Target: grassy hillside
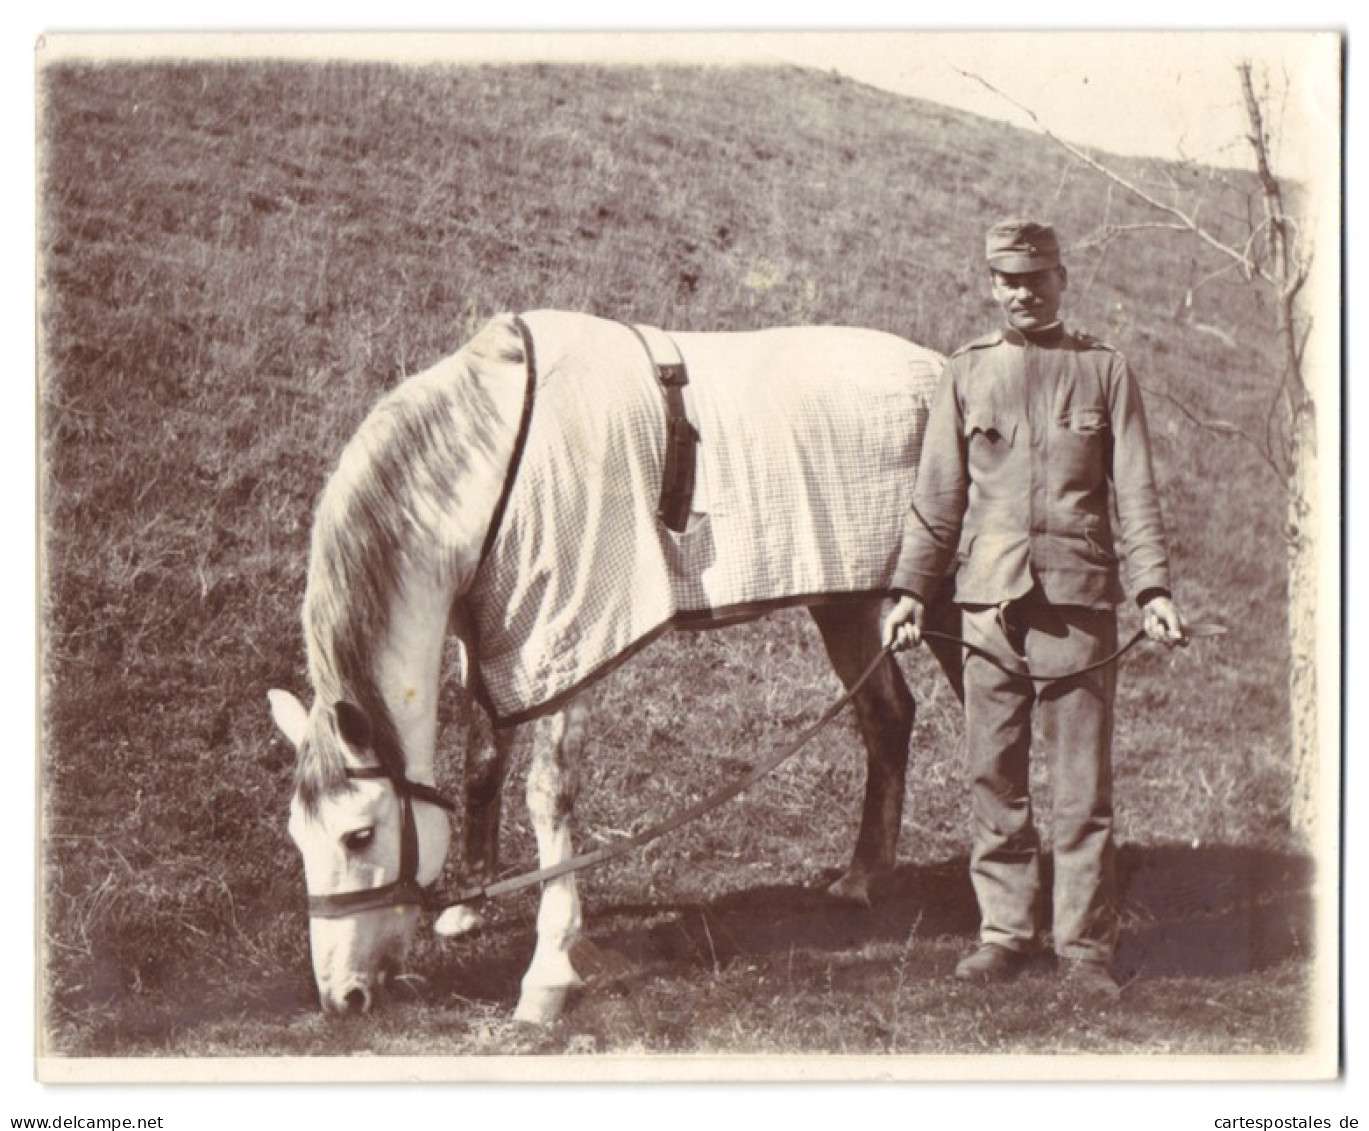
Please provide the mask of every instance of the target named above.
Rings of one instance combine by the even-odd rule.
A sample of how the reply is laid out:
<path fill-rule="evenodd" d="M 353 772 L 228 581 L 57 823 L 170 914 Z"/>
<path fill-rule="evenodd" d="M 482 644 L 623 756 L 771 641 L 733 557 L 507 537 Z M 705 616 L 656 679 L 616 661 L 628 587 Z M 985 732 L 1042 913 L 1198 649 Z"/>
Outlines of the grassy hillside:
<path fill-rule="evenodd" d="M 920 702 L 900 869 L 875 912 L 835 908 L 810 889 L 848 856 L 863 772 L 849 722 L 728 809 L 584 880 L 591 938 L 608 958 L 581 1002 L 550 1034 L 524 1034 L 505 1022 L 532 939 L 532 896 L 501 903 L 481 937 L 415 955 L 428 989 L 383 1017 L 329 1026 L 314 1012 L 300 871 L 284 830 L 292 757 L 265 713 L 266 687 L 306 689 L 298 615 L 312 502 L 344 440 L 380 392 L 453 349 L 496 311 L 558 307 L 689 330 L 832 322 L 877 326 L 945 351 L 997 324 L 978 255 L 983 228 L 1006 213 L 1050 216 L 1068 240 L 1137 214 L 1045 142 L 1008 128 L 820 74 L 790 69 L 470 67 L 460 69 L 206 63 L 51 67 L 41 76 L 44 892 L 45 1050 L 72 1055 L 569 1051 L 1295 1051 L 1305 1043 L 1308 869 L 1288 841 L 1282 506 L 1278 483 L 1240 439 L 1201 431 L 1171 402 L 1260 433 L 1272 384 L 1266 316 L 1238 283 L 1212 283 L 1180 319 L 1181 293 L 1213 268 L 1193 243 L 1159 235 L 1071 254 L 1071 319 L 1126 350 L 1146 385 L 1180 598 L 1190 616 L 1230 624 L 1225 642 L 1128 659 L 1122 682 L 1117 762 L 1124 871 L 1126 1008 L 1096 1019 L 1075 1017 L 1047 977 L 1028 978 L 1002 1002 L 945 980 L 974 931 L 957 713 L 922 655 L 902 661 Z M 787 738 L 837 692 L 812 625 L 796 613 L 757 626 L 665 641 L 604 682 L 581 808 L 586 843 L 659 819 Z M 531 861 L 517 780 L 510 786 L 505 860 Z"/>

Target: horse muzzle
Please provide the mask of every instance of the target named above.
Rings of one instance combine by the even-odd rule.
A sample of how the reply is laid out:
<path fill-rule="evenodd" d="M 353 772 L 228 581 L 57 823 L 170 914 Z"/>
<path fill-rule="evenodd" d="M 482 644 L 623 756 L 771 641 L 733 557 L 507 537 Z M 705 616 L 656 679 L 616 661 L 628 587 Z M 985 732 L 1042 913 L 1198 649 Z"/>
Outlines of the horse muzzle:
<path fill-rule="evenodd" d="M 375 987 L 360 981 L 355 981 L 339 992 L 320 993 L 320 1000 L 325 1012 L 342 1016 L 358 1016 L 369 1012 L 378 997 Z"/>
<path fill-rule="evenodd" d="M 398 954 L 391 954 L 382 959 L 374 974 L 350 974 L 342 978 L 319 982 L 319 1000 L 326 1013 L 342 1016 L 359 1016 L 367 1013 L 382 1003 L 391 984 L 403 972 L 403 960 Z"/>
<path fill-rule="evenodd" d="M 415 913 L 395 914 L 400 908 L 357 917 L 351 921 L 321 920 L 311 924 L 315 979 L 320 1005 L 327 1014 L 342 1016 L 358 1016 L 369 1012 L 383 1002 L 389 987 L 403 971 L 411 937 L 419 919 Z"/>

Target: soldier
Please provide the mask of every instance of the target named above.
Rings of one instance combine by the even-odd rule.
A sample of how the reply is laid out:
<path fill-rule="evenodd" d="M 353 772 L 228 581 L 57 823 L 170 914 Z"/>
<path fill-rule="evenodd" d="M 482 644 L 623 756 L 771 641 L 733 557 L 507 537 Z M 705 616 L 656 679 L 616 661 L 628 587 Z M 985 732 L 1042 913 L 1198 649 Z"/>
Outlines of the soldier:
<path fill-rule="evenodd" d="M 1037 673 L 1076 672 L 1117 650 L 1117 607 L 1124 595 L 1108 503 L 1111 484 L 1130 590 L 1143 610 L 1147 636 L 1171 646 L 1185 641 L 1182 619 L 1173 601 L 1161 517 L 1139 389 L 1124 358 L 1108 345 L 1065 329 L 1058 316 L 1068 277 L 1052 227 L 1016 218 L 992 226 L 985 241 L 993 295 L 1007 316 L 1005 326 L 952 354 L 934 397 L 911 509 L 891 589 L 900 596 L 884 618 L 884 641 L 903 648 L 920 642 L 929 599 L 953 564 L 965 639 L 1011 666 Z M 1053 947 L 1068 978 L 1090 993 L 1118 993 L 1110 965 L 1117 933 L 1111 766 L 1115 665 L 1044 685 L 1005 672 L 972 649 L 964 662 L 964 698 L 973 830 L 970 871 L 981 914 L 980 946 L 956 966 L 955 977 L 970 981 L 1003 981 L 1018 974 L 1038 941 L 1039 845 L 1029 795 L 1029 754 L 1033 712 L 1038 713 L 1052 783 L 1054 840 Z"/>

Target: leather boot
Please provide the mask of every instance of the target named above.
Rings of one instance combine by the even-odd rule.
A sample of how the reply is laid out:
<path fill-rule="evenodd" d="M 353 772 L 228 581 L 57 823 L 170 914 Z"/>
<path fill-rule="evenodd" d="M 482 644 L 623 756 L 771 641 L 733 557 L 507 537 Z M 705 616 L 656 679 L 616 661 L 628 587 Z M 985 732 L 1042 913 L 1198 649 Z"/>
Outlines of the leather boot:
<path fill-rule="evenodd" d="M 955 968 L 955 977 L 960 980 L 975 982 L 1002 982 L 1014 978 L 1027 963 L 1027 954 L 992 943 L 984 943 L 974 952 L 960 961 Z"/>

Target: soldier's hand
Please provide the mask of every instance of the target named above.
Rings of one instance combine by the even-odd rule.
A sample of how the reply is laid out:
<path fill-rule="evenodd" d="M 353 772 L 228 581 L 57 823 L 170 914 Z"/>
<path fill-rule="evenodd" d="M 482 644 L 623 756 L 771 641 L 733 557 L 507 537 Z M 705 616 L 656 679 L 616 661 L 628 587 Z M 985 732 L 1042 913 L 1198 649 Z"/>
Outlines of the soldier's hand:
<path fill-rule="evenodd" d="M 1144 630 L 1149 638 L 1170 647 L 1187 644 L 1188 639 L 1177 607 L 1168 596 L 1156 596 L 1147 602 L 1144 608 Z"/>
<path fill-rule="evenodd" d="M 891 607 L 884 617 L 882 629 L 882 642 L 885 647 L 892 645 L 897 652 L 921 644 L 925 618 L 924 603 L 913 595 L 904 595 Z"/>

